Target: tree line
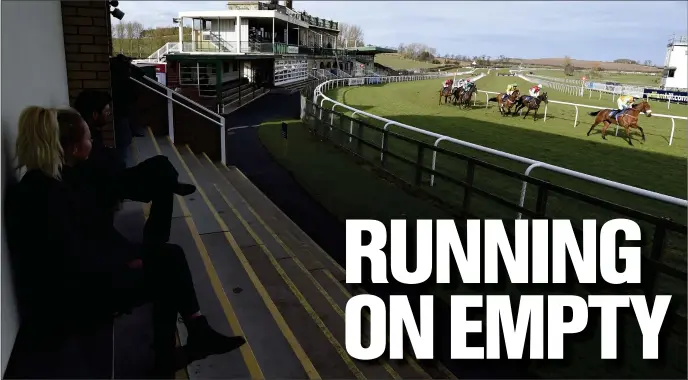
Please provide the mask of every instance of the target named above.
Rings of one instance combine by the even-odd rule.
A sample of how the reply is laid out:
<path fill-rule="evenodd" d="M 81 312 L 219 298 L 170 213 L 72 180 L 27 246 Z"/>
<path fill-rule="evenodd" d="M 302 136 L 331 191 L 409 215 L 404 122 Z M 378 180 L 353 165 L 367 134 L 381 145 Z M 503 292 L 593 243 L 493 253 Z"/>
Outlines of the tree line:
<path fill-rule="evenodd" d="M 178 42 L 179 38 L 179 28 L 176 26 L 149 28 L 145 28 L 142 23 L 135 21 L 130 21 L 126 22 L 120 21 L 112 24 L 113 50 L 115 54 L 123 54 L 135 58 L 146 58 L 152 54 L 168 42 Z M 192 29 L 184 26 L 183 31 L 185 39 L 190 39 Z"/>

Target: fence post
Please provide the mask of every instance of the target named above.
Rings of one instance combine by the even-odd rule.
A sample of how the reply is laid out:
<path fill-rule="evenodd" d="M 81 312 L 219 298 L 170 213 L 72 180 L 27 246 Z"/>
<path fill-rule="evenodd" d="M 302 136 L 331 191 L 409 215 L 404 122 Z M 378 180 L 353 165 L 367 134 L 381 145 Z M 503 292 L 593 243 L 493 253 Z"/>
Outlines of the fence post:
<path fill-rule="evenodd" d="M 226 165 L 226 137 L 227 133 L 226 126 L 226 120 L 225 118 L 221 116 L 220 118 L 221 126 L 220 131 L 221 137 L 220 135 L 221 149 L 221 161 L 223 165 Z"/>
<path fill-rule="evenodd" d="M 541 217 L 544 217 L 545 215 L 547 205 L 548 193 L 548 187 L 545 185 L 540 185 L 538 189 L 535 212 Z"/>
<path fill-rule="evenodd" d="M 470 201 L 472 193 L 472 189 L 474 181 L 475 173 L 475 165 L 474 161 L 470 160 L 467 163 L 466 181 L 466 186 L 464 189 L 464 195 L 462 205 L 462 211 L 464 216 L 468 214 Z"/>
<path fill-rule="evenodd" d="M 363 135 L 364 129 L 363 125 L 360 121 L 356 121 L 358 126 L 356 136 L 357 134 L 357 152 L 359 156 L 362 156 L 363 142 L 362 144 L 363 139 Z M 352 122 L 353 124 L 353 119 Z"/>
<path fill-rule="evenodd" d="M 167 90 L 167 103 L 168 131 L 168 135 L 174 144 L 174 130 L 173 109 L 174 105 L 173 100 L 173 90 L 169 88 Z"/>
<path fill-rule="evenodd" d="M 663 222 L 661 222 L 655 225 L 655 229 L 649 260 L 658 261 L 660 260 L 665 243 L 666 233 L 666 228 Z M 642 284 L 646 297 L 653 301 L 654 285 L 655 285 L 658 269 L 651 263 L 646 267 L 641 267 L 641 273 L 645 273 L 642 280 Z M 669 219 L 663 218 L 663 219 L 667 220 Z"/>
<path fill-rule="evenodd" d="M 384 154 L 387 149 L 388 141 L 388 131 L 386 125 L 383 130 L 383 134 L 381 150 L 381 158 L 380 156 L 381 162 L 381 164 L 384 168 L 386 161 L 386 155 Z"/>
<path fill-rule="evenodd" d="M 416 167 L 415 180 L 415 185 L 420 186 L 422 182 L 424 163 L 424 147 L 422 144 L 418 144 L 417 157 Z"/>

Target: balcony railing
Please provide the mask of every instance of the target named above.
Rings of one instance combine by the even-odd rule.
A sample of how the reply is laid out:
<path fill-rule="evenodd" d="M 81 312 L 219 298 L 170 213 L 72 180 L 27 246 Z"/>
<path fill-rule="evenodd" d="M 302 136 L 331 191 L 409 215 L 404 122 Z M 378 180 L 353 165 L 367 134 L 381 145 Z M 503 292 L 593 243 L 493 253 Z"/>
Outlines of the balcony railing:
<path fill-rule="evenodd" d="M 309 24 L 310 25 L 335 30 L 339 30 L 338 22 L 330 20 L 323 19 L 309 15 L 304 12 L 298 12 L 290 9 L 282 5 L 267 4 L 263 3 L 258 3 L 258 10 L 275 10 L 280 13 L 284 14 L 290 17 Z"/>
<path fill-rule="evenodd" d="M 250 54 L 281 54 L 285 55 L 289 54 L 325 56 L 330 57 L 336 56 L 341 57 L 347 56 L 347 51 L 343 49 L 338 49 L 308 46 L 300 46 L 278 42 L 274 43 L 268 42 L 255 42 L 241 41 L 238 50 L 235 42 L 231 42 L 222 40 L 208 39 L 209 40 L 190 42 L 183 42 L 183 53 L 224 53 L 235 54 L 239 53 Z M 171 49 L 165 50 L 169 53 L 175 53 L 179 52 L 178 43 L 174 44 L 175 49 Z"/>

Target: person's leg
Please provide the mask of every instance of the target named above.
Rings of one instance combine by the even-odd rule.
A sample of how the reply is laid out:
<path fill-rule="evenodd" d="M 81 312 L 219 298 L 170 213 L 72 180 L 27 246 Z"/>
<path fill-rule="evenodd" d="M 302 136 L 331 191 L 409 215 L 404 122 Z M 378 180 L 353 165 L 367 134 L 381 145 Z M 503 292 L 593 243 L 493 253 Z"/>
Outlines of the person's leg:
<path fill-rule="evenodd" d="M 185 255 L 181 247 L 171 244 L 160 244 L 145 247 L 143 255 L 143 266 L 147 279 L 147 284 L 154 293 L 154 299 L 159 299 L 164 306 L 173 304 L 176 310 L 182 317 L 187 328 L 188 335 L 186 348 L 187 360 L 194 361 L 215 354 L 222 354 L 241 347 L 245 342 L 244 338 L 239 336 L 229 337 L 222 335 L 211 328 L 206 318 L 202 315 L 196 296 L 192 278 Z"/>
<path fill-rule="evenodd" d="M 160 244 L 168 242 L 170 238 L 171 222 L 173 210 L 174 194 L 171 192 L 164 192 L 164 191 L 153 195 L 151 202 L 150 212 L 145 224 L 143 232 L 143 242 L 146 244 Z"/>
<path fill-rule="evenodd" d="M 178 173 L 166 157 L 159 155 L 146 160 L 139 164 L 124 171 L 118 181 L 120 198 L 143 202 L 151 202 L 150 214 L 144 228 L 144 243 L 151 244 L 160 244 L 169 241 L 174 198 L 174 194 L 185 196 L 193 193 L 196 189 L 194 185 L 178 182 Z"/>
<path fill-rule="evenodd" d="M 111 292 L 112 296 L 108 298 L 111 312 L 117 314 L 130 313 L 134 308 L 149 303 L 153 303 L 153 347 L 155 355 L 152 378 L 171 378 L 176 370 L 184 367 L 188 363 L 183 359 L 175 360 L 175 337 L 177 313 L 175 304 L 172 298 L 164 295 L 155 283 L 155 277 L 151 278 L 152 274 L 144 268 L 125 268 L 117 275 L 113 276 Z M 134 246 L 142 251 L 138 254 L 144 253 L 141 244 Z"/>
<path fill-rule="evenodd" d="M 166 156 L 159 155 L 150 158 L 123 172 L 118 180 L 119 181 L 120 193 L 123 198 L 143 202 L 150 202 L 157 194 L 164 193 L 171 193 L 184 196 L 192 194 L 196 189 L 195 185 L 178 182 L 179 174 Z"/>

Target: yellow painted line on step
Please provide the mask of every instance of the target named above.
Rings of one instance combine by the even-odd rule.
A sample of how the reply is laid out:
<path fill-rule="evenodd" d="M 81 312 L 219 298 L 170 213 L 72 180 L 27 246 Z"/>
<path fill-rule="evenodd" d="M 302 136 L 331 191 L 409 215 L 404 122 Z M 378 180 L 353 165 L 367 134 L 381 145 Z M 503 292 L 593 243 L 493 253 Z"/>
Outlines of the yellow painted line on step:
<path fill-rule="evenodd" d="M 269 250 L 264 243 L 255 233 L 237 211 L 218 187 L 214 185 L 221 196 L 233 211 L 242 224 L 260 247 L 268 257 L 273 266 L 299 301 L 304 308 L 315 322 L 332 345 L 342 358 L 357 379 L 363 380 L 366 379 L 365 375 L 361 372 L 341 344 L 337 340 L 303 295 Z"/>
<path fill-rule="evenodd" d="M 315 367 L 277 307 L 251 265 L 242 249 L 238 244 L 226 225 L 213 206 L 209 202 L 209 206 L 221 227 L 228 241 L 242 265 L 249 278 L 264 302 L 266 306 L 288 343 L 299 360 L 309 379 L 320 379 L 320 376 Z M 205 192 L 198 184 L 185 163 L 184 164 L 185 168 L 192 178 L 204 200 L 207 199 Z M 196 157 L 188 146 L 186 147 L 195 159 Z"/>
<path fill-rule="evenodd" d="M 246 203 L 247 208 L 273 237 L 285 250 L 290 257 L 294 258 L 296 262 L 300 263 L 293 252 L 281 239 L 250 205 Z M 432 378 L 420 365 L 416 360 L 407 354 L 403 357 L 417 373 L 424 378 L 428 379 Z M 347 299 L 353 297 L 348 291 L 332 274 L 329 270 L 325 269 L 323 271 L 330 280 L 335 283 Z M 449 379 L 458 380 L 442 363 L 438 362 L 436 364 L 439 370 Z M 345 270 L 329 255 L 323 250 L 319 246 L 315 245 L 320 252 L 345 274 Z M 237 170 L 248 182 L 249 180 L 242 171 Z M 364 311 L 363 314 L 369 322 L 369 314 Z M 209 157 L 204 154 L 205 158 L 212 163 Z M 222 165 L 228 172 L 229 170 L 226 166 Z M 212 166 L 219 171 L 219 169 L 213 164 Z M 363 289 L 360 293 L 366 293 Z M 303 270 L 307 271 L 304 266 Z"/>
<path fill-rule="evenodd" d="M 271 236 L 280 244 L 287 254 L 291 257 L 293 261 L 327 301 L 330 305 L 341 318 L 345 320 L 345 313 L 311 273 L 285 243 L 277 236 L 254 210 L 247 204 L 246 205 Z M 228 200 L 217 184 L 215 186 L 220 195 L 256 242 L 268 256 L 273 265 L 281 267 L 270 250 L 266 246 L 262 240 L 238 211 L 232 202 Z M 387 372 L 391 375 L 393 379 L 402 380 L 401 376 L 393 369 L 385 359 L 380 358 L 379 361 Z M 223 176 L 206 155 L 205 157 L 218 172 L 218 175 Z"/>
<path fill-rule="evenodd" d="M 210 257 L 200 236 L 193 220 L 191 217 L 185 217 L 185 220 L 204 264 L 207 273 L 214 291 L 220 303 L 226 318 L 234 334 L 238 335 L 245 336 L 243 330 L 232 306 L 228 298 Z M 245 344 L 239 349 L 252 379 L 265 379 L 263 373 L 256 359 L 248 339 Z M 177 195 L 176 197 L 185 215 L 191 215 L 183 197 Z M 160 148 L 155 139 L 151 130 L 149 129 L 150 136 L 157 152 L 162 155 Z"/>
<path fill-rule="evenodd" d="M 233 211 L 237 217 L 258 244 L 259 247 L 263 250 L 273 266 L 278 273 L 297 299 L 321 330 L 325 336 L 335 349 L 340 355 L 347 366 L 356 377 L 357 379 L 362 380 L 366 379 L 365 375 L 361 372 L 341 344 L 337 340 L 303 295 L 272 254 L 262 241 L 248 225 L 248 224 L 229 201 L 218 187 L 214 185 L 216 189 L 222 198 Z M 218 214 L 219 221 L 222 221 Z M 236 243 L 234 240 L 233 247 Z M 238 244 L 236 249 L 239 249 Z M 223 222 L 222 225 L 226 227 Z"/>
<path fill-rule="evenodd" d="M 186 365 L 185 367 L 180 369 L 175 372 L 175 379 L 183 379 L 188 380 L 189 377 Z M 135 158 L 137 164 L 140 163 L 140 155 L 136 143 L 136 139 L 133 139 L 131 146 L 132 153 Z M 142 209 L 144 220 L 147 220 L 149 215 L 150 203 L 142 203 Z M 178 329 L 175 329 L 175 347 L 181 347 L 182 345 Z"/>
<path fill-rule="evenodd" d="M 179 160 L 192 181 L 196 185 L 198 194 L 199 193 L 221 228 L 225 237 L 235 253 L 254 286 L 261 296 L 264 302 L 272 304 L 272 309 L 268 305 L 268 309 L 284 334 L 287 330 L 291 333 L 291 337 L 285 336 L 289 344 L 295 344 L 299 346 L 294 352 L 301 362 L 304 370 L 310 379 L 315 379 L 320 378 L 319 374 L 302 348 L 299 351 L 300 345 L 269 296 L 249 262 L 244 253 L 239 246 L 235 239 L 222 219 L 219 215 L 202 188 L 191 171 L 188 167 L 174 144 L 170 141 L 172 147 Z M 282 322 L 277 322 L 278 318 Z M 293 349 L 297 346 L 292 346 Z"/>
<path fill-rule="evenodd" d="M 343 274 L 345 274 L 345 269 L 335 260 L 328 254 L 317 244 L 307 235 L 305 236 L 312 242 L 312 246 L 321 253 L 322 256 L 327 260 Z M 287 214 L 283 214 L 287 220 L 289 220 L 292 224 L 298 228 L 298 226 Z M 242 171 L 237 169 L 238 174 L 245 178 L 247 181 L 251 182 Z M 223 165 L 224 169 L 230 172 L 229 168 Z"/>

